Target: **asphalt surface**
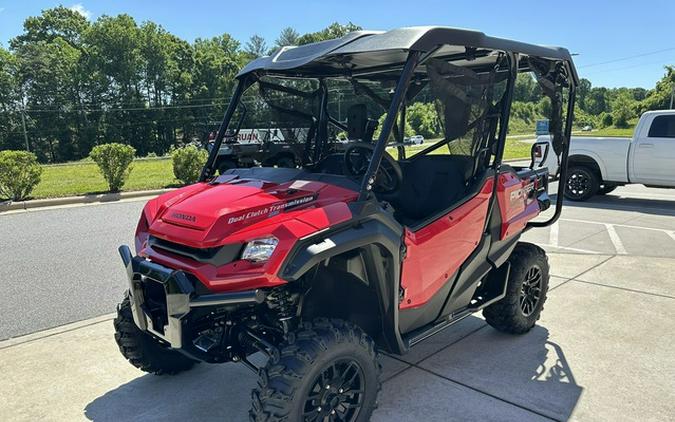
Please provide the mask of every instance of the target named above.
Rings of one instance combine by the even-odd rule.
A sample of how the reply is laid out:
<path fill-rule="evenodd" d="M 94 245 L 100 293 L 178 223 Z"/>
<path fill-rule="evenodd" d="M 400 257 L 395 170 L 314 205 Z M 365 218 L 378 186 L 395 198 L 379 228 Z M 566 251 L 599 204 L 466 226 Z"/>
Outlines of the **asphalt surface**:
<path fill-rule="evenodd" d="M 0 297 L 0 308 L 3 314 L 0 320 L 0 340 L 37 331 L 112 312 L 123 293 L 126 281 L 122 264 L 116 249 L 121 243 L 132 244 L 134 232 L 144 201 L 127 202 L 49 209 L 39 209 L 14 213 L 0 214 L 0 229 L 2 246 L 0 250 L 0 286 L 2 290 Z"/>
<path fill-rule="evenodd" d="M 0 229 L 2 244 L 0 251 L 0 285 L 3 293 L 0 297 L 0 308 L 3 314 L 0 320 L 0 340 L 25 334 L 113 312 L 126 287 L 125 274 L 116 248 L 121 244 L 132 244 L 135 227 L 144 201 L 131 201 L 119 203 L 37 210 L 0 214 Z M 639 186 L 629 186 L 618 189 L 608 196 L 594 198 L 586 203 L 566 202 L 561 221 L 552 228 L 532 230 L 525 235 L 525 239 L 542 245 L 551 252 L 646 257 L 675 257 L 675 190 L 650 189 Z"/>

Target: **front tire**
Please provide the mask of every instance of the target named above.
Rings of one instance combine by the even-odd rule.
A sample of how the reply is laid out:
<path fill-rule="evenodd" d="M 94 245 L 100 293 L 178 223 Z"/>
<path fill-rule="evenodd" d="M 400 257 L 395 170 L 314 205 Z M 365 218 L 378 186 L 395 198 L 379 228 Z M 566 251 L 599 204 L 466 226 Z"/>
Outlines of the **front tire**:
<path fill-rule="evenodd" d="M 123 356 L 134 366 L 142 371 L 159 375 L 173 375 L 191 369 L 197 362 L 190 359 L 178 352 L 164 347 L 153 338 L 139 329 L 134 322 L 128 295 L 118 307 L 117 316 L 114 320 L 115 340 Z"/>
<path fill-rule="evenodd" d="M 567 179 L 564 194 L 565 198 L 574 201 L 585 201 L 589 199 L 597 193 L 600 187 L 600 179 L 596 173 L 587 167 L 581 166 L 570 167 L 567 173 Z"/>
<path fill-rule="evenodd" d="M 528 332 L 535 324 L 539 318 L 545 302 L 549 283 L 549 269 L 548 260 L 544 250 L 537 246 L 532 244 L 521 242 L 515 248 L 508 260 L 511 266 L 507 283 L 506 296 L 499 301 L 485 308 L 483 314 L 488 324 L 500 331 L 512 334 L 522 334 Z"/>
<path fill-rule="evenodd" d="M 374 343 L 370 337 L 356 325 L 340 320 L 319 318 L 310 323 L 304 321 L 295 332 L 290 333 L 279 347 L 279 356 L 272 357 L 260 371 L 258 385 L 252 394 L 252 407 L 249 413 L 251 421 L 309 421 L 338 420 L 362 422 L 368 421 L 376 405 L 377 396 L 381 386 L 380 377 L 381 369 Z"/>

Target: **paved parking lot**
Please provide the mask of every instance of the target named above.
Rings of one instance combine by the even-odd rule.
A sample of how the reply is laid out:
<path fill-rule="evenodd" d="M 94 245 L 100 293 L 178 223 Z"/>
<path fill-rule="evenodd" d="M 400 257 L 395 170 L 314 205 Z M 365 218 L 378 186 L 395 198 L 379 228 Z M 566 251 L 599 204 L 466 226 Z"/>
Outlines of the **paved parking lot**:
<path fill-rule="evenodd" d="M 540 322 L 529 334 L 509 337 L 492 329 L 478 316 L 470 317 L 414 348 L 410 354 L 403 356 L 383 356 L 385 381 L 374 421 L 406 421 L 416 419 L 435 421 L 532 421 L 545 420 L 614 421 L 619 420 L 662 421 L 675 419 L 675 356 L 671 347 L 675 340 L 675 192 L 628 187 L 588 203 L 567 206 L 557 227 L 527 232 L 526 239 L 542 244 L 548 250 L 551 264 L 551 290 Z M 201 365 L 187 373 L 169 378 L 146 375 L 128 365 L 119 354 L 112 338 L 112 326 L 109 315 L 0 343 L 0 368 L 5 382 L 0 383 L 0 420 L 180 421 L 184 420 L 245 421 L 250 392 L 256 381 L 255 375 L 240 365 Z"/>
<path fill-rule="evenodd" d="M 675 280 L 671 274 L 675 260 L 668 258 L 646 258 L 637 277 L 624 277 L 636 268 L 636 257 L 597 254 L 589 255 L 551 253 L 552 287 L 540 324 L 523 337 L 499 334 L 478 317 L 471 317 L 415 347 L 410 354 L 400 357 L 383 356 L 385 382 L 374 421 L 407 421 L 417 417 L 432 421 L 467 420 L 522 421 L 555 420 L 615 421 L 620 420 L 671 420 L 675 414 L 675 356 L 671 349 L 675 324 Z M 214 420 L 244 421 L 256 376 L 240 365 L 199 365 L 195 370 L 171 378 L 146 375 L 128 365 L 119 354 L 112 338 L 112 323 L 107 317 L 87 324 L 63 328 L 40 339 L 29 338 L 0 343 L 0 359 L 4 381 L 0 386 L 0 420 L 38 420 L 151 421 Z"/>
<path fill-rule="evenodd" d="M 648 189 L 641 186 L 626 186 L 618 189 L 610 195 L 595 197 L 585 203 L 566 203 L 562 216 L 558 222 L 549 228 L 529 231 L 525 236 L 526 240 L 540 244 L 550 250 L 562 253 L 609 254 L 655 257 L 668 257 L 675 258 L 675 190 L 657 189 Z"/>

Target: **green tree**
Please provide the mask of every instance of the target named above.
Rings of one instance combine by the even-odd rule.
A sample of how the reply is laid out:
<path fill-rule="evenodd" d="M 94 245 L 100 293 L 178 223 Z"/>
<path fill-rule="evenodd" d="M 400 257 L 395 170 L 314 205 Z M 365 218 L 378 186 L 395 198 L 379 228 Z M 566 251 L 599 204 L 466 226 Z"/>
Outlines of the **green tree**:
<path fill-rule="evenodd" d="M 514 88 L 514 101 L 528 102 L 535 101 L 541 97 L 541 91 L 536 81 L 531 73 L 522 73 L 518 74 Z"/>
<path fill-rule="evenodd" d="M 342 37 L 351 32 L 361 30 L 363 28 L 350 22 L 344 25 L 335 22 L 327 27 L 319 31 L 302 35 L 297 41 L 298 45 L 301 45 L 316 42 Z"/>
<path fill-rule="evenodd" d="M 422 135 L 426 138 L 433 138 L 440 135 L 441 130 L 436 109 L 433 103 L 416 102 L 407 107 L 406 112 L 406 116 L 407 124 L 412 130 L 416 134 Z"/>
<path fill-rule="evenodd" d="M 15 56 L 8 51 L 0 47 L 0 150 L 9 149 L 25 149 L 22 132 L 19 110 L 19 100 L 20 96 L 18 87 L 17 74 L 17 61 Z"/>
<path fill-rule="evenodd" d="M 193 82 L 193 95 L 192 100 L 201 106 L 194 108 L 192 117 L 203 141 L 207 135 L 222 117 L 223 112 L 233 88 L 235 75 L 247 60 L 246 53 L 240 52 L 240 43 L 227 34 L 221 36 L 208 39 L 196 39 L 194 46 L 194 71 L 192 76 Z"/>
<path fill-rule="evenodd" d="M 267 46 L 266 42 L 262 36 L 255 34 L 247 41 L 245 48 L 245 52 L 253 59 L 265 56 L 267 53 Z"/>
<path fill-rule="evenodd" d="M 152 124 L 143 110 L 147 106 L 143 88 L 143 76 L 144 62 L 141 50 L 142 41 L 140 29 L 131 16 L 124 14 L 113 17 L 105 16 L 98 19 L 85 34 L 84 41 L 87 51 L 83 71 L 91 75 L 89 82 L 89 102 L 96 105 L 105 104 L 105 110 L 93 115 L 102 130 L 97 137 L 97 143 L 110 139 L 117 139 L 124 143 L 134 146 L 140 155 L 146 155 L 151 145 Z"/>
<path fill-rule="evenodd" d="M 378 122 L 378 126 L 374 133 L 373 137 L 376 141 L 378 139 L 381 133 L 381 130 L 384 124 L 387 114 L 386 112 L 379 117 Z M 415 132 L 412 126 L 408 116 L 406 116 L 406 120 L 404 133 L 404 137 L 409 137 L 415 135 Z M 389 137 L 389 141 L 391 142 L 395 141 L 396 127 L 398 126 L 394 126 L 391 131 Z M 397 121 L 396 125 L 397 125 L 400 120 L 399 116 L 397 116 Z"/>
<path fill-rule="evenodd" d="M 59 38 L 76 48 L 80 46 L 82 35 L 89 26 L 87 19 L 79 13 L 63 6 L 59 6 L 51 9 L 44 10 L 40 16 L 32 17 L 28 17 L 24 23 L 24 33 L 10 41 L 10 45 L 12 49 L 18 49 L 23 45 L 41 42 L 51 42 Z"/>
<path fill-rule="evenodd" d="M 580 82 L 577 88 L 576 94 L 577 98 L 577 103 L 580 109 L 587 110 L 587 100 L 590 92 L 592 88 L 591 82 L 587 79 L 581 78 Z"/>
<path fill-rule="evenodd" d="M 608 94 L 607 88 L 601 87 L 595 87 L 589 91 L 585 101 L 586 111 L 592 115 L 598 116 L 603 112 L 609 111 L 609 106 L 607 98 Z"/>
<path fill-rule="evenodd" d="M 613 100 L 612 107 L 612 113 L 611 113 L 614 125 L 618 128 L 625 128 L 629 126 L 629 120 L 635 117 L 635 101 L 628 92 L 622 92 Z"/>
<path fill-rule="evenodd" d="M 80 51 L 59 36 L 50 41 L 40 41 L 21 45 L 15 52 L 19 64 L 18 71 L 18 80 L 21 91 L 27 98 L 27 123 L 32 134 L 30 140 L 34 145 L 40 159 L 55 162 L 75 158 L 77 146 L 74 141 L 72 121 L 73 109 L 77 107 L 77 99 L 79 92 L 76 80 Z"/>
<path fill-rule="evenodd" d="M 665 66 L 665 75 L 656 84 L 655 88 L 649 92 L 645 99 L 641 103 L 639 106 L 641 111 L 652 110 L 657 110 L 668 109 L 670 106 L 670 101 L 673 90 L 675 86 L 675 66 Z"/>
<path fill-rule="evenodd" d="M 281 32 L 279 36 L 275 42 L 275 47 L 280 48 L 286 46 L 292 46 L 297 45 L 300 37 L 299 33 L 291 27 L 285 27 Z"/>

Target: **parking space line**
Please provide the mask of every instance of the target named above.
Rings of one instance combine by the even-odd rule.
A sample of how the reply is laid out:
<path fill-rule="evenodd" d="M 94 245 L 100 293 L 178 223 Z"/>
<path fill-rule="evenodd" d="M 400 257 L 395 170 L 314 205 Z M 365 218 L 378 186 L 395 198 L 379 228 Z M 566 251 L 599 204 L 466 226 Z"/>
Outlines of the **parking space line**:
<path fill-rule="evenodd" d="M 614 225 L 605 223 L 604 225 L 608 233 L 610 239 L 613 244 L 617 254 L 622 255 L 627 255 L 627 252 L 624 246 L 622 241 L 619 236 L 614 227 Z"/>
<path fill-rule="evenodd" d="M 550 244 L 539 243 L 537 242 L 538 245 L 544 247 L 549 247 L 556 248 L 562 250 L 566 250 L 572 252 L 576 252 L 586 254 L 601 254 L 601 252 L 571 247 L 566 246 L 562 246 Z"/>
<path fill-rule="evenodd" d="M 668 231 L 667 233 L 675 242 L 675 231 Z"/>
<path fill-rule="evenodd" d="M 598 263 L 585 270 L 573 277 L 568 279 L 565 281 L 554 287 L 549 289 L 549 293 L 550 292 L 563 286 L 570 282 L 575 280 L 579 277 L 580 277 L 597 268 L 606 263 L 615 257 L 617 255 L 612 255 Z M 556 275 L 552 274 L 550 274 L 554 276 Z"/>
<path fill-rule="evenodd" d="M 643 291 L 629 288 L 594 282 L 583 280 L 577 277 L 568 281 L 572 282 L 576 282 L 586 284 L 603 287 L 625 291 L 635 293 L 664 298 L 671 299 L 675 299 L 675 297 L 668 295 Z"/>
<path fill-rule="evenodd" d="M 666 229 L 662 229 L 658 228 L 632 225 L 616 223 L 610 224 L 615 227 L 620 227 L 624 228 L 646 230 L 651 231 L 655 231 L 665 233 L 672 237 L 675 236 L 675 231 Z M 607 226 L 607 223 L 600 222 L 596 221 L 583 220 L 579 219 L 570 219 L 562 218 L 559 220 L 564 221 L 582 223 L 590 224 L 603 225 Z"/>
<path fill-rule="evenodd" d="M 559 241 L 559 222 L 557 221 L 550 227 L 549 240 L 549 244 L 554 247 L 558 247 Z"/>

